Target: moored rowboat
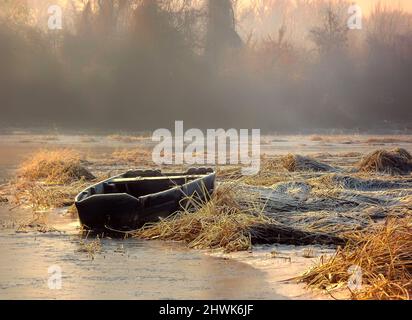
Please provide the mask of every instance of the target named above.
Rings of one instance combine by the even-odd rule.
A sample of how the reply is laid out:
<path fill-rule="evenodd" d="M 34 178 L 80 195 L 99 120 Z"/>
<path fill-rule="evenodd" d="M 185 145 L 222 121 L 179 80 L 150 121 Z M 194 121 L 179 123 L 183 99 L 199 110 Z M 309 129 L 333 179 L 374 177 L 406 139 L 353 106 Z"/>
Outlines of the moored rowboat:
<path fill-rule="evenodd" d="M 155 222 L 162 218 L 166 218 L 180 210 L 187 203 L 187 199 L 194 197 L 205 202 L 214 193 L 216 173 L 211 169 L 199 169 L 190 169 L 184 173 L 170 173 L 164 174 L 160 171 L 130 171 L 106 180 L 89 187 L 76 196 L 75 203 L 78 211 L 80 222 L 85 229 L 102 232 L 107 231 L 130 231 L 135 230 L 150 222 Z"/>

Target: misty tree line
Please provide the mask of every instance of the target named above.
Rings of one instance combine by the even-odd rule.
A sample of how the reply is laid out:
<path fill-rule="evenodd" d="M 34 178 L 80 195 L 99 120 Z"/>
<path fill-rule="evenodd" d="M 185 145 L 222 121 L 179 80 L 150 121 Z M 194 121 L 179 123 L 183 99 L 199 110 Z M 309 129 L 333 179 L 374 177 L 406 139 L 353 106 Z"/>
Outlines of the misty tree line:
<path fill-rule="evenodd" d="M 4 1 L 0 2 L 0 122 L 4 125 L 56 125 L 118 128 L 141 130 L 173 126 L 175 120 L 185 120 L 185 126 L 204 128 L 259 128 L 270 131 L 294 131 L 312 128 L 383 128 L 391 125 L 407 129 L 412 118 L 410 105 L 412 101 L 412 16 L 400 10 L 377 6 L 369 17 L 364 18 L 362 30 L 349 30 L 347 24 L 349 2 L 341 0 L 332 3 L 327 0 L 297 0 L 296 7 L 287 0 L 253 0 L 247 8 L 241 6 L 241 1 L 224 0 L 88 0 L 68 2 L 64 8 L 63 30 L 47 30 L 47 7 L 52 1 L 39 0 L 40 5 L 33 9 L 24 0 Z"/>

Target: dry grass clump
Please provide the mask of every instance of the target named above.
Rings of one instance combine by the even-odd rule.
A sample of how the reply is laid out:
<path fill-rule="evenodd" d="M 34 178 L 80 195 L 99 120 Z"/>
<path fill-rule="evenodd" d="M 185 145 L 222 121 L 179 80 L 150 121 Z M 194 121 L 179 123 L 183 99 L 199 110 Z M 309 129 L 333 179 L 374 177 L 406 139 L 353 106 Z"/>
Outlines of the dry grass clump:
<path fill-rule="evenodd" d="M 19 178 L 11 183 L 11 192 L 14 197 L 14 202 L 18 205 L 29 205 L 34 211 L 65 207 L 73 204 L 75 196 L 92 180 L 96 179 L 94 175 L 83 166 L 79 154 L 72 150 L 61 149 L 51 151 L 43 150 L 36 153 L 28 160 L 22 164 L 18 171 Z"/>
<path fill-rule="evenodd" d="M 235 180 L 240 179 L 243 177 L 241 167 L 237 166 L 221 166 L 216 169 L 217 176 L 221 179 L 228 180 Z"/>
<path fill-rule="evenodd" d="M 45 214 L 41 213 L 36 213 L 26 221 L 20 222 L 16 230 L 17 233 L 27 233 L 34 230 L 41 233 L 50 233 L 57 232 L 61 232 L 48 224 L 47 217 Z"/>
<path fill-rule="evenodd" d="M 241 205 L 236 199 L 234 193 L 233 186 L 227 185 L 218 189 L 210 201 L 204 204 L 195 204 L 198 210 L 194 213 L 190 211 L 186 211 L 164 220 L 157 223 L 148 225 L 134 233 L 134 237 L 150 240 L 158 239 L 163 240 L 185 242 L 190 248 L 205 249 L 223 249 L 227 252 L 249 250 L 252 245 L 250 236 L 246 229 L 257 222 L 263 222 L 267 219 L 260 215 L 255 215 Z"/>
<path fill-rule="evenodd" d="M 114 161 L 118 164 L 119 163 L 129 164 L 146 165 L 153 165 L 152 157 L 152 153 L 150 149 L 146 148 L 136 148 L 132 150 L 130 150 L 126 149 L 113 152 L 111 156 Z"/>
<path fill-rule="evenodd" d="M 6 203 L 10 202 L 9 201 L 8 198 L 4 197 L 1 195 L 0 196 L 0 205 Z"/>
<path fill-rule="evenodd" d="M 268 172 L 274 172 L 281 171 L 283 168 L 282 163 L 278 160 L 283 158 L 281 158 L 277 156 L 271 157 L 265 154 L 261 157 L 261 171 Z"/>
<path fill-rule="evenodd" d="M 78 252 L 82 252 L 87 253 L 89 257 L 93 260 L 94 260 L 96 254 L 100 252 L 101 252 L 102 247 L 100 238 L 98 237 L 97 236 L 95 240 L 88 240 L 86 236 L 86 239 L 81 239 L 79 244 L 80 246 L 78 250 Z"/>
<path fill-rule="evenodd" d="M 92 173 L 82 165 L 79 154 L 72 150 L 64 149 L 50 151 L 43 150 L 36 153 L 28 160 L 22 164 L 18 171 L 19 176 L 29 181 L 34 181 L 43 180 L 48 183 L 61 184 L 69 183 L 83 179 L 86 180 L 91 180 L 95 179 Z"/>
<path fill-rule="evenodd" d="M 15 203 L 19 205 L 28 204 L 34 211 L 45 210 L 56 208 L 60 208 L 73 205 L 75 196 L 88 185 L 88 182 L 84 180 L 80 180 L 66 185 L 49 185 L 28 181 L 30 182 L 16 182 L 14 186 L 14 190 L 13 194 Z"/>
<path fill-rule="evenodd" d="M 317 255 L 317 253 L 315 249 L 311 247 L 308 247 L 303 250 L 302 256 L 305 258 L 312 259 L 310 258 L 315 258 Z"/>
<path fill-rule="evenodd" d="M 326 164 L 311 158 L 298 155 L 289 154 L 281 159 L 281 162 L 284 168 L 290 172 L 303 171 L 307 171 L 324 172 L 335 171 L 334 168 Z"/>
<path fill-rule="evenodd" d="M 255 186 L 266 186 L 268 187 L 280 182 L 287 180 L 290 174 L 286 172 L 279 161 L 280 157 L 270 157 L 265 154 L 261 156 L 261 164 L 259 173 L 254 175 L 242 175 L 242 167 L 238 166 L 223 166 L 217 168 L 217 177 L 222 180 L 227 181 L 234 181 L 248 185 Z"/>
<path fill-rule="evenodd" d="M 324 137 L 317 135 L 313 135 L 315 136 L 311 136 L 309 139 L 310 141 L 317 142 L 324 141 L 325 139 Z"/>
<path fill-rule="evenodd" d="M 261 165 L 259 173 L 254 175 L 243 175 L 241 166 L 223 166 L 217 168 L 217 177 L 225 181 L 235 181 L 249 185 L 256 186 L 271 186 L 277 183 L 285 180 L 289 174 L 285 171 L 281 164 L 280 165 L 279 157 L 270 157 L 263 155 L 261 159 Z"/>
<path fill-rule="evenodd" d="M 373 152 L 368 155 L 360 162 L 358 166 L 360 171 L 367 172 L 377 172 L 390 174 L 395 175 L 403 175 L 411 173 L 412 169 L 412 156 L 407 150 L 400 148 L 391 151 L 383 150 L 377 150 Z"/>
<path fill-rule="evenodd" d="M 383 225 L 372 227 L 365 231 L 350 235 L 350 241 L 343 249 L 339 249 L 337 253 L 330 259 L 321 263 L 310 270 L 299 279 L 312 287 L 328 290 L 346 287 L 351 278 L 351 269 L 355 267 L 362 271 L 362 285 L 360 290 L 352 291 L 352 298 L 357 299 L 410 299 L 412 291 L 412 219 L 410 217 L 403 219 L 390 219 Z"/>
<path fill-rule="evenodd" d="M 330 234 L 313 231 L 302 230 L 277 222 L 264 214 L 265 204 L 258 199 L 253 194 L 247 193 L 235 183 L 220 185 L 210 202 L 195 205 L 195 210 L 188 210 L 154 224 L 150 224 L 133 233 L 133 237 L 149 240 L 163 240 L 185 242 L 190 248 L 205 249 L 222 249 L 227 252 L 250 250 L 254 244 L 271 244 L 275 243 L 303 245 L 310 244 L 343 244 L 343 239 Z"/>
<path fill-rule="evenodd" d="M 334 134 L 336 135 L 313 135 L 309 137 L 309 140 L 313 142 L 332 143 L 349 144 L 353 144 L 359 142 L 356 136 L 352 135 Z"/>

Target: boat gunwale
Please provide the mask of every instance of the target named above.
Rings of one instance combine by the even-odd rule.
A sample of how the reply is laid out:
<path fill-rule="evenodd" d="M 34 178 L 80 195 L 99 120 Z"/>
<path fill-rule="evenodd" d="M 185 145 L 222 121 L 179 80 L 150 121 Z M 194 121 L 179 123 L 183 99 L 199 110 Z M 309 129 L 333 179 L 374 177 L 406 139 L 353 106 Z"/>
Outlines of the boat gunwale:
<path fill-rule="evenodd" d="M 155 193 L 152 193 L 138 197 L 129 194 L 124 192 L 120 193 L 112 193 L 109 195 L 114 196 L 119 195 L 123 196 L 125 195 L 137 200 L 143 199 L 152 196 L 158 196 L 165 193 L 172 191 L 172 190 L 181 189 L 182 187 L 191 183 L 197 182 L 214 175 L 216 176 L 216 172 L 214 169 L 213 172 L 210 172 L 203 175 L 199 174 L 200 177 L 181 185 L 177 185 L 173 187 L 166 190 Z M 84 193 L 88 192 L 88 190 L 93 188 L 97 186 L 111 181 L 125 175 L 127 172 L 121 174 L 99 182 L 88 187 L 81 191 L 75 198 L 75 203 L 81 203 L 89 199 L 97 197 L 102 197 L 106 195 L 105 193 L 101 194 L 94 194 L 86 197 L 80 200 L 79 199 Z M 168 176 L 163 176 L 166 178 Z"/>

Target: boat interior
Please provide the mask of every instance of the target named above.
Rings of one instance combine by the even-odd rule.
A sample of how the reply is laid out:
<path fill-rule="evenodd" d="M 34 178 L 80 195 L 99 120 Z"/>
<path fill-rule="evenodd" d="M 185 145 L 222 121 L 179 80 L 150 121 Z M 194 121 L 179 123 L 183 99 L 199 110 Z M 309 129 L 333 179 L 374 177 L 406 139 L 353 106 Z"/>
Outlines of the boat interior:
<path fill-rule="evenodd" d="M 136 177 L 125 175 L 112 179 L 97 185 L 90 188 L 86 197 L 97 194 L 109 194 L 126 193 L 137 198 L 151 194 L 158 193 L 179 186 L 183 185 L 195 180 L 206 177 L 203 175 L 198 175 L 176 174 L 178 175 L 158 176 L 136 176 Z"/>

